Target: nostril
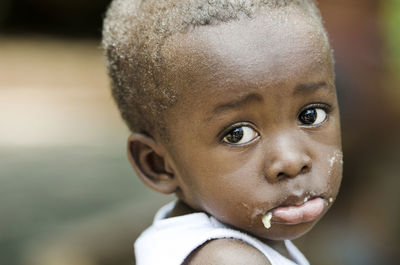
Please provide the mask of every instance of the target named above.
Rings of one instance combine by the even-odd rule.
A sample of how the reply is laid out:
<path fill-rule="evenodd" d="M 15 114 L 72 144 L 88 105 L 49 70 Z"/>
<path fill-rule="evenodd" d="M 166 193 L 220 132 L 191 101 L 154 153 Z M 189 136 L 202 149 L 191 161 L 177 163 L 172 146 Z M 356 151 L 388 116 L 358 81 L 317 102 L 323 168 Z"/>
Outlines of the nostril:
<path fill-rule="evenodd" d="M 310 170 L 308 166 L 303 166 L 300 172 L 302 174 L 308 173 Z"/>
<path fill-rule="evenodd" d="M 279 174 L 278 172 L 277 178 L 280 179 L 286 178 L 287 176 L 285 173 L 281 172 Z"/>
<path fill-rule="evenodd" d="M 288 159 L 285 160 L 281 159 L 279 161 L 275 161 L 268 167 L 264 168 L 264 175 L 269 182 L 272 183 L 283 180 L 293 178 L 300 175 L 306 174 L 310 172 L 312 168 L 312 162 L 309 160 L 302 160 L 295 157 L 296 159 L 293 158 L 292 160 Z"/>

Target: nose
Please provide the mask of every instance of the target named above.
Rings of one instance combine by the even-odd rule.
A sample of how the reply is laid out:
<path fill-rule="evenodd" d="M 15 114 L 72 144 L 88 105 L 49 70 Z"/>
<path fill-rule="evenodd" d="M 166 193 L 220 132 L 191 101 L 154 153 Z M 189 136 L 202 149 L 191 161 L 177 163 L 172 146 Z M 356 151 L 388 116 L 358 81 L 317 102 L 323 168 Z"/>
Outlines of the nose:
<path fill-rule="evenodd" d="M 297 142 L 292 139 L 285 137 L 280 137 L 279 139 L 275 139 L 273 146 L 269 145 L 269 149 L 266 161 L 266 165 L 265 167 L 264 174 L 268 182 L 273 183 L 286 179 L 293 178 L 299 175 L 307 173 L 311 171 L 312 167 L 312 160 L 310 156 L 306 153 L 305 148 L 301 143 Z"/>

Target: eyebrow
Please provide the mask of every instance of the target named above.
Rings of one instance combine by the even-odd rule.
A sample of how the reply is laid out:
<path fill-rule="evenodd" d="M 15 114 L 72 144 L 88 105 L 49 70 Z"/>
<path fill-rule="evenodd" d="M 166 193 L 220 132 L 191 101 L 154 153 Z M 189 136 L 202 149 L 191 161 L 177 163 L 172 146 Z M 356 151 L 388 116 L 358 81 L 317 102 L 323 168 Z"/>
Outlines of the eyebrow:
<path fill-rule="evenodd" d="M 320 81 L 322 82 L 316 82 L 304 84 L 300 84 L 295 87 L 293 93 L 293 95 L 297 95 L 303 93 L 311 93 L 317 91 L 315 90 L 324 89 L 328 89 L 331 87 L 324 81 Z"/>
<path fill-rule="evenodd" d="M 262 96 L 259 94 L 255 93 L 251 93 L 229 102 L 221 104 L 214 108 L 212 112 L 212 116 L 231 109 L 236 109 L 248 104 L 255 102 L 262 102 L 263 100 Z"/>
<path fill-rule="evenodd" d="M 245 105 L 255 102 L 262 102 L 263 98 L 260 94 L 254 93 L 250 93 L 252 94 L 247 94 L 239 98 L 229 102 L 225 103 L 219 105 L 214 108 L 211 115 L 207 120 L 210 120 L 216 115 L 231 109 L 237 109 Z M 311 93 L 316 91 L 314 90 L 325 89 L 329 89 L 330 87 L 326 81 L 322 81 L 320 82 L 315 82 L 303 84 L 299 84 L 294 88 L 293 95 L 297 95 L 303 93 Z"/>

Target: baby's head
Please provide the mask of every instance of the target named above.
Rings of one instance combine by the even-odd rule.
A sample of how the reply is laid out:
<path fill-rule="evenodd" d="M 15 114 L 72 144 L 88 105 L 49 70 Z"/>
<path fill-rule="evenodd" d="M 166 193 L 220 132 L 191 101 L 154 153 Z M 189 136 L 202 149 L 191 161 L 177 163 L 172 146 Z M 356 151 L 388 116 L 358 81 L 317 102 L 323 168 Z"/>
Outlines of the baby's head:
<path fill-rule="evenodd" d="M 132 131 L 128 147 L 131 162 L 139 176 L 148 186 L 162 193 L 173 193 L 192 209 L 206 212 L 227 224 L 265 239 L 293 239 L 307 232 L 327 210 L 336 197 L 341 179 L 342 161 L 339 112 L 334 81 L 333 59 L 329 43 L 317 9 L 312 0 L 128 0 L 114 0 L 105 20 L 103 41 L 113 85 L 113 93 L 123 117 Z M 272 214 L 271 227 L 266 228 Z"/>

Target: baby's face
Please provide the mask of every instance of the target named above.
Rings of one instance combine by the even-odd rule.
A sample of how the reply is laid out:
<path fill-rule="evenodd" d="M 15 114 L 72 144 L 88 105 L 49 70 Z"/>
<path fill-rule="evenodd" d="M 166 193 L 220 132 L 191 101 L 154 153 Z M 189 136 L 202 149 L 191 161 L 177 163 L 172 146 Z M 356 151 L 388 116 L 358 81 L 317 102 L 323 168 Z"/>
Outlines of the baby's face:
<path fill-rule="evenodd" d="M 176 195 L 194 209 L 207 212 L 223 222 L 264 239 L 293 239 L 307 232 L 328 209 L 337 195 L 342 176 L 342 161 L 339 112 L 334 81 L 333 66 L 329 46 L 319 27 L 295 8 L 272 11 L 269 17 L 260 15 L 252 20 L 243 19 L 223 25 L 202 27 L 181 35 L 174 36 L 167 42 L 165 56 L 169 70 L 166 78 L 178 90 L 178 103 L 167 112 L 167 124 L 170 140 L 164 144 L 167 154 L 167 159 L 180 186 Z M 272 213 L 272 226 L 267 230 L 261 219 L 268 213 Z"/>

